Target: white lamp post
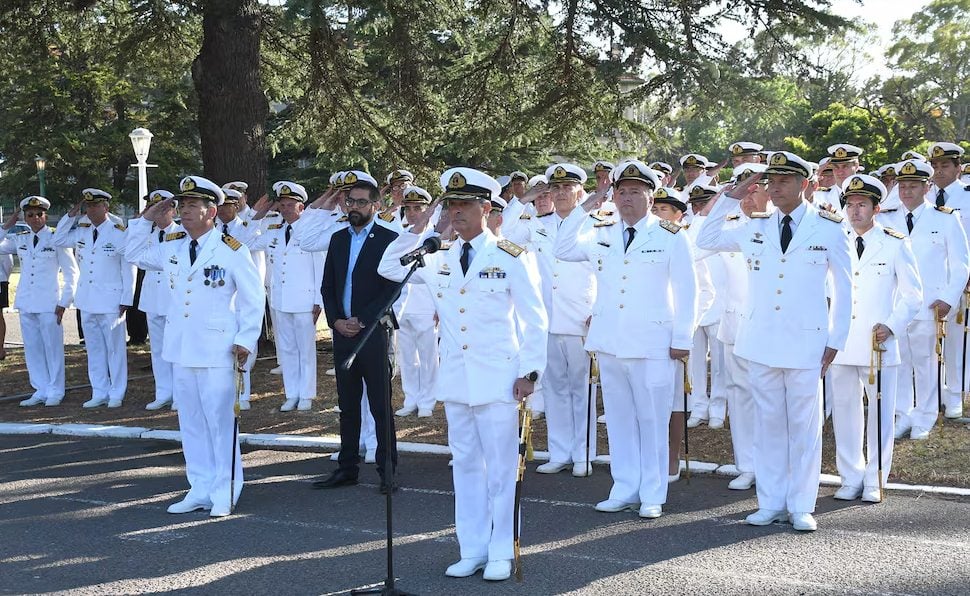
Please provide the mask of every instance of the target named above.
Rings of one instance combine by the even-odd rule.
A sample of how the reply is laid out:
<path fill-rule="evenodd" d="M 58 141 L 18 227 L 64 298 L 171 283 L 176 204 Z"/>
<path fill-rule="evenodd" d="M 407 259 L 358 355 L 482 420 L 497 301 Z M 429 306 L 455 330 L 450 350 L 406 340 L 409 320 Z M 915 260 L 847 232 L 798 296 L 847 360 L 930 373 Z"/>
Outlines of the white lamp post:
<path fill-rule="evenodd" d="M 147 182 L 147 168 L 157 166 L 147 164 L 147 159 L 153 134 L 148 130 L 144 128 L 136 128 L 129 135 L 136 158 L 137 162 L 135 165 L 138 169 L 138 211 L 140 212 L 144 210 L 146 202 L 146 197 L 148 193 Z"/>

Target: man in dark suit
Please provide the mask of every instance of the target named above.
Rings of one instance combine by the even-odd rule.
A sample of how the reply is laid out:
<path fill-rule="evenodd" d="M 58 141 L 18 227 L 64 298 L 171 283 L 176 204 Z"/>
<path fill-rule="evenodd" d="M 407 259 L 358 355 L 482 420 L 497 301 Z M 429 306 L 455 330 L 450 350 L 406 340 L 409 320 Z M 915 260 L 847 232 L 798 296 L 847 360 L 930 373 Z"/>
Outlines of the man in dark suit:
<path fill-rule="evenodd" d="M 328 477 L 314 483 L 314 487 L 327 489 L 357 484 L 359 469 L 359 445 L 361 422 L 361 399 L 365 382 L 371 411 L 376 424 L 378 444 L 376 455 L 377 470 L 381 477 L 381 493 L 396 489 L 393 479 L 397 456 L 393 417 L 387 417 L 387 402 L 390 398 L 391 367 L 388 355 L 390 313 L 381 309 L 397 290 L 398 285 L 377 274 L 377 267 L 386 248 L 397 236 L 396 232 L 375 223 L 375 216 L 380 210 L 380 192 L 376 181 L 365 172 L 353 171 L 346 174 L 345 181 L 351 184 L 346 200 L 348 227 L 333 234 L 325 262 L 322 286 L 322 292 L 328 324 L 332 330 L 340 420 L 341 449 L 338 458 L 339 468 Z M 342 370 L 342 364 L 357 344 L 360 334 L 373 324 L 378 326 L 367 341 L 349 371 Z M 390 450 L 391 470 L 385 469 L 388 450 Z M 391 429 L 390 445 L 386 441 L 388 424 Z"/>

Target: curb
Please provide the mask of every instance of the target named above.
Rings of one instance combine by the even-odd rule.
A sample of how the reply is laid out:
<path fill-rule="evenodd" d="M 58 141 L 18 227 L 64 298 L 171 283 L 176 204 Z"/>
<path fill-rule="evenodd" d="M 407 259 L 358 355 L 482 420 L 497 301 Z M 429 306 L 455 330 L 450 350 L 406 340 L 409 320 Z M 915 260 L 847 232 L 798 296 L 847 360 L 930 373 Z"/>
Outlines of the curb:
<path fill-rule="evenodd" d="M 154 440 L 181 442 L 179 431 L 122 426 L 118 425 L 31 423 L 0 423 L 0 435 L 54 435 L 84 437 Z M 274 448 L 291 447 L 333 451 L 340 446 L 339 435 L 303 436 L 268 434 L 239 433 L 240 445 Z M 891 490 L 965 497 L 970 496 L 970 488 L 965 488 L 925 485 L 913 485 L 898 483 L 887 483 L 885 488 Z M 733 464 L 722 465 L 714 463 L 690 460 L 691 473 L 710 474 L 721 476 L 736 476 L 740 473 Z M 398 452 L 450 456 L 450 450 L 446 445 L 406 442 L 398 442 Z M 840 476 L 822 473 L 820 480 L 821 486 L 841 486 Z M 534 460 L 546 461 L 550 458 L 546 451 L 534 451 Z M 610 461 L 609 455 L 598 456 L 594 463 L 608 465 Z M 686 468 L 682 460 L 681 469 Z"/>

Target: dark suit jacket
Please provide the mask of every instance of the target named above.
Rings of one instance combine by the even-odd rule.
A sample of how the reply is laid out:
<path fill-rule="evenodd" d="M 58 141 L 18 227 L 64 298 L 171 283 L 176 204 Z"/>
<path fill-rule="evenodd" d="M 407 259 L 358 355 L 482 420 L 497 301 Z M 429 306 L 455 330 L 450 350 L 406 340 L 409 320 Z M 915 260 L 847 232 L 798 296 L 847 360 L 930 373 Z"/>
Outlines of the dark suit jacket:
<path fill-rule="evenodd" d="M 378 265 L 388 245 L 398 237 L 397 233 L 375 222 L 362 247 L 353 271 L 351 303 L 352 315 L 357 317 L 361 324 L 368 327 L 380 319 L 385 313 L 380 310 L 397 290 L 397 284 L 377 274 Z M 332 329 L 336 320 L 349 318 L 343 307 L 343 294 L 346 282 L 350 248 L 350 227 L 335 233 L 331 240 L 325 263 L 322 286 L 322 293 L 328 324 Z"/>

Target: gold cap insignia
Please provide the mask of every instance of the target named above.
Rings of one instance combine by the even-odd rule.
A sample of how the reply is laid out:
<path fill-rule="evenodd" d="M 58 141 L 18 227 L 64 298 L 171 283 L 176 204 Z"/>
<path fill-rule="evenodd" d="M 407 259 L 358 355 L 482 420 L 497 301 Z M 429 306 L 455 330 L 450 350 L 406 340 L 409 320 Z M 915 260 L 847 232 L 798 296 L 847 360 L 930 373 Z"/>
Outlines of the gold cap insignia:
<path fill-rule="evenodd" d="M 640 173 L 638 168 L 633 164 L 629 164 L 623 173 L 623 176 L 638 176 Z"/>
<path fill-rule="evenodd" d="M 685 166 L 689 166 L 698 165 L 698 161 L 694 156 L 690 156 L 685 160 L 684 164 Z"/>
<path fill-rule="evenodd" d="M 448 183 L 448 189 L 460 189 L 465 187 L 467 182 L 464 176 L 459 172 L 455 172 L 450 179 Z"/>
<path fill-rule="evenodd" d="M 864 188 L 865 184 L 861 178 L 856 177 L 852 179 L 849 185 L 849 190 L 858 190 Z"/>
<path fill-rule="evenodd" d="M 567 172 L 562 166 L 558 166 L 553 173 L 553 179 L 559 180 L 567 177 Z"/>
<path fill-rule="evenodd" d="M 669 194 L 667 192 L 664 188 L 659 188 L 654 194 L 654 198 L 657 199 L 664 199 L 669 198 Z"/>
<path fill-rule="evenodd" d="M 897 173 L 894 167 L 888 167 L 885 171 L 883 175 L 886 176 L 895 176 L 898 174 Z"/>
<path fill-rule="evenodd" d="M 358 182 L 358 177 L 352 172 L 348 172 L 344 178 L 344 184 L 349 185 L 354 184 Z"/>
<path fill-rule="evenodd" d="M 699 186 L 696 186 L 691 190 L 690 195 L 692 197 L 699 197 L 705 194 L 705 190 Z"/>
<path fill-rule="evenodd" d="M 932 156 L 935 157 L 940 157 L 944 155 L 945 151 L 942 146 L 937 145 L 932 148 Z"/>
<path fill-rule="evenodd" d="M 731 148 L 732 154 L 736 155 L 740 155 L 743 151 L 743 147 L 738 144 L 734 144 Z"/>
<path fill-rule="evenodd" d="M 838 147 L 835 151 L 834 153 L 834 157 L 842 159 L 842 158 L 846 158 L 848 154 L 846 150 L 842 147 Z"/>
<path fill-rule="evenodd" d="M 94 198 L 93 193 L 89 192 L 85 192 L 83 196 L 84 200 L 87 201 L 92 201 Z"/>
<path fill-rule="evenodd" d="M 41 206 L 41 202 L 37 199 L 36 198 L 32 198 L 28 201 L 27 205 L 32 207 Z"/>
<path fill-rule="evenodd" d="M 911 163 L 907 163 L 901 168 L 901 173 L 905 175 L 911 175 L 916 173 L 917 169 L 915 165 Z"/>
<path fill-rule="evenodd" d="M 784 154 L 780 152 L 775 152 L 777 153 L 772 154 L 770 161 L 770 165 L 783 165 L 787 164 L 787 158 Z"/>
<path fill-rule="evenodd" d="M 193 179 L 187 178 L 181 183 L 181 190 L 184 191 L 192 190 L 196 188 L 196 185 Z"/>
<path fill-rule="evenodd" d="M 280 192 L 278 193 L 282 196 L 283 195 L 288 195 L 292 192 L 289 186 L 288 185 L 284 185 L 280 187 Z"/>

